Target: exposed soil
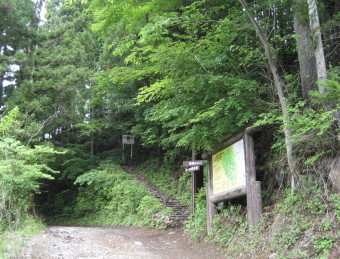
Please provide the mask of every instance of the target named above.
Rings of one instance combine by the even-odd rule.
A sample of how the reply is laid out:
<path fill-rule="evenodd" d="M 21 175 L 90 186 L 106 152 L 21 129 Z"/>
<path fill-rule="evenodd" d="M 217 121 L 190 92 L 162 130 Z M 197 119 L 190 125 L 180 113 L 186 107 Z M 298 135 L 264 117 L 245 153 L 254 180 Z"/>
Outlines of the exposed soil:
<path fill-rule="evenodd" d="M 68 227 L 55 226 L 47 228 L 44 233 L 30 237 L 27 241 L 27 247 L 23 249 L 20 255 L 12 258 L 51 259 L 56 259 L 105 258 L 126 259 L 130 258 L 161 259 L 216 259 L 225 258 L 219 252 L 217 247 L 211 244 L 195 242 L 180 229 L 177 228 L 164 230 L 140 228 L 136 227 Z"/>

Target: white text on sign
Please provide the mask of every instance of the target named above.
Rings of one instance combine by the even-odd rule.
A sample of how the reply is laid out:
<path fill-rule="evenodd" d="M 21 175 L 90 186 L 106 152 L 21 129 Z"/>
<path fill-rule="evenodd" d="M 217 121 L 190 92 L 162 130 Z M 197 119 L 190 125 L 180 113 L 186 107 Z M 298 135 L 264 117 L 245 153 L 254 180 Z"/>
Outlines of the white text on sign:
<path fill-rule="evenodd" d="M 199 171 L 200 170 L 200 166 L 195 166 L 191 167 L 185 169 L 186 172 L 190 172 Z"/>

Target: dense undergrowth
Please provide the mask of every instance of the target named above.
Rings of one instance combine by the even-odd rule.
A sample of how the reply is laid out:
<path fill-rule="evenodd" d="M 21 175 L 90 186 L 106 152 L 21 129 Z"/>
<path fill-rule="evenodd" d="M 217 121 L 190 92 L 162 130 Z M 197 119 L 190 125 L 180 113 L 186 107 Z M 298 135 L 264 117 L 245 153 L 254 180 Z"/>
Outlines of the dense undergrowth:
<path fill-rule="evenodd" d="M 292 196 L 289 188 L 275 191 L 269 194 L 264 189 L 264 213 L 259 227 L 249 229 L 247 221 L 247 210 L 244 201 L 231 201 L 225 206 L 220 205 L 218 214 L 215 219 L 213 231 L 208 234 L 206 227 L 206 204 L 205 189 L 201 188 L 196 198 L 196 210 L 185 227 L 186 232 L 199 241 L 217 242 L 222 248 L 227 258 L 337 258 L 339 249 L 340 233 L 339 223 L 340 217 L 340 196 L 322 183 L 318 177 L 301 177 L 300 186 Z M 155 227 L 166 227 L 160 215 L 170 215 L 171 211 L 165 208 L 146 188 L 142 186 L 130 175 L 123 171 L 119 165 L 111 160 L 101 160 L 99 166 L 78 176 L 74 184 L 79 188 L 74 201 L 64 208 L 58 217 L 53 219 L 55 223 L 63 224 L 99 226 L 132 225 Z M 173 197 L 188 205 L 190 204 L 191 180 L 190 174 L 172 172 L 163 167 L 161 161 L 154 158 L 147 161 L 138 168 L 137 172 L 145 177 L 169 196 Z M 9 250 L 12 256 L 20 246 L 24 245 L 24 240 L 20 236 L 40 230 L 42 225 L 29 218 L 16 232 L 3 232 L 0 238 L 0 253 L 3 258 L 9 258 Z"/>
<path fill-rule="evenodd" d="M 275 190 L 270 193 L 263 189 L 264 211 L 260 225 L 255 228 L 249 229 L 247 219 L 247 211 L 245 200 L 232 201 L 219 207 L 219 212 L 215 219 L 213 231 L 208 234 L 206 227 L 206 205 L 205 188 L 201 189 L 196 198 L 196 211 L 184 228 L 195 240 L 215 242 L 221 246 L 227 258 L 326 258 L 332 256 L 336 258 L 339 245 L 340 196 L 326 186 L 319 177 L 301 177 L 299 186 L 292 195 L 290 188 Z M 154 215 L 170 215 L 169 211 L 130 175 L 126 174 L 117 164 L 109 160 L 103 160 L 99 167 L 79 176 L 75 182 L 80 187 L 75 204 L 65 209 L 59 220 L 64 224 L 99 225 L 132 225 L 161 227 L 165 226 L 161 218 Z M 191 175 L 169 170 L 164 167 L 160 159 L 152 158 L 142 164 L 137 168 L 136 172 L 144 176 L 154 185 L 169 196 L 175 198 L 185 204 L 190 206 L 191 188 Z"/>
<path fill-rule="evenodd" d="M 158 158 L 154 158 L 148 160 L 142 164 L 137 168 L 137 173 L 143 176 L 151 183 L 165 194 L 170 197 L 174 198 L 181 202 L 184 205 L 191 206 L 191 173 L 183 173 L 183 171 L 179 171 L 174 173 L 172 170 L 166 168 Z"/>
<path fill-rule="evenodd" d="M 206 210 L 205 191 L 202 189 L 197 198 L 197 206 L 195 214 L 190 220 L 186 227 L 186 231 L 197 239 L 213 241 L 224 247 L 224 251 L 227 258 L 338 258 L 340 249 L 339 245 L 340 237 L 340 230 L 339 226 L 340 214 L 340 197 L 337 193 L 327 192 L 326 194 L 324 188 L 312 181 L 303 181 L 303 187 L 296 191 L 294 195 L 291 194 L 290 189 L 272 195 L 267 201 L 271 204 L 264 207 L 264 212 L 261 222 L 258 227 L 249 229 L 247 221 L 247 214 L 246 207 L 236 203 L 230 203 L 224 208 L 220 208 L 219 213 L 215 218 L 212 232 L 207 234 L 205 225 L 206 221 Z"/>
<path fill-rule="evenodd" d="M 151 194 L 149 190 L 142 186 L 130 175 L 125 172 L 116 164 L 109 160 L 103 160 L 98 167 L 87 172 L 78 177 L 75 182 L 79 187 L 75 200 L 70 206 L 64 208 L 62 212 L 54 222 L 59 222 L 64 224 L 112 226 L 117 225 L 123 225 L 127 226 L 132 225 L 156 227 L 165 227 L 162 217 L 171 215 L 172 211 L 165 208 L 163 204 Z"/>
<path fill-rule="evenodd" d="M 216 242 L 223 248 L 226 258 L 338 258 L 340 249 L 339 245 L 340 237 L 340 197 L 338 193 L 330 188 L 320 176 L 300 176 L 300 185 L 292 195 L 290 188 L 282 189 L 275 189 L 270 193 L 264 188 L 263 193 L 264 206 L 262 219 L 258 227 L 250 229 L 248 225 L 246 204 L 245 199 L 235 200 L 225 204 L 219 204 L 219 212 L 214 221 L 214 227 L 211 233 L 207 234 L 206 223 L 206 195 L 204 187 L 200 190 L 196 198 L 196 207 L 195 214 L 191 216 L 185 227 L 186 232 L 197 240 Z M 190 206 L 191 186 L 190 174 L 184 174 L 172 173 L 164 168 L 159 161 L 153 159 L 144 163 L 137 171 L 168 195 L 177 199 Z"/>

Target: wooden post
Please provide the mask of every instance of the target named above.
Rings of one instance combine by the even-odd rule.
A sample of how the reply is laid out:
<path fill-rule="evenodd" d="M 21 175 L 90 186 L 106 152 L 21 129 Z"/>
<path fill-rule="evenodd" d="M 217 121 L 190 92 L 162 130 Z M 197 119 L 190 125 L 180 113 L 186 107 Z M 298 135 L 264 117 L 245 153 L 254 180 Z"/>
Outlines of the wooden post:
<path fill-rule="evenodd" d="M 192 214 L 196 213 L 195 212 L 195 199 L 196 183 L 196 177 L 195 172 L 193 172 L 191 173 L 192 183 L 192 190 L 191 194 L 192 208 Z M 195 161 L 196 159 L 196 144 L 197 143 L 193 142 L 192 147 L 192 161 Z"/>
<path fill-rule="evenodd" d="M 122 154 L 122 158 L 123 164 L 125 161 L 125 156 L 124 152 L 125 150 L 125 146 L 123 142 L 123 149 Z"/>
<path fill-rule="evenodd" d="M 195 181 L 196 179 L 195 188 L 195 196 L 198 192 L 200 188 L 201 189 L 204 185 L 204 171 L 203 166 L 201 166 L 199 171 L 196 171 L 195 174 Z"/>
<path fill-rule="evenodd" d="M 247 202 L 248 218 L 248 222 L 250 226 L 254 226 L 258 225 L 259 221 L 262 214 L 262 208 L 261 187 L 260 182 L 256 180 L 255 156 L 254 149 L 254 141 L 252 136 L 246 133 L 244 135 L 245 161 L 246 178 L 247 186 Z"/>
<path fill-rule="evenodd" d="M 211 203 L 210 198 L 213 194 L 212 181 L 212 159 L 210 155 L 209 157 L 208 166 L 208 182 L 206 188 L 206 192 L 207 212 L 207 230 L 208 234 L 212 231 L 213 225 L 213 220 L 215 216 L 217 213 L 216 205 L 212 202 Z"/>
<path fill-rule="evenodd" d="M 193 213 L 194 215 L 196 203 L 195 202 L 195 197 L 196 197 L 199 190 L 199 189 L 203 187 L 203 181 L 204 175 L 203 170 L 203 166 L 201 166 L 199 171 L 196 171 L 192 172 L 192 199 Z"/>
<path fill-rule="evenodd" d="M 248 206 L 248 217 L 249 225 L 252 226 L 257 226 L 262 215 L 262 204 L 261 189 L 261 185 L 260 181 L 252 181 L 254 182 L 250 182 L 249 192 L 248 192 L 247 197 L 247 201 L 248 203 L 248 198 L 249 196 L 251 210 Z"/>

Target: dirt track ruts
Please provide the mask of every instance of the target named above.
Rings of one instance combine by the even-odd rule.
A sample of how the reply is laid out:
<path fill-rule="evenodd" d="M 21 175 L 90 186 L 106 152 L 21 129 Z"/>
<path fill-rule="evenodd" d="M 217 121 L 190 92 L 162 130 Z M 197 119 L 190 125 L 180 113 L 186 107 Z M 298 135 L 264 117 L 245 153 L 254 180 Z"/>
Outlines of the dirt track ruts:
<path fill-rule="evenodd" d="M 218 253 L 217 248 L 211 244 L 194 242 L 191 238 L 180 229 L 170 229 L 164 230 L 133 227 L 66 227 L 54 226 L 48 228 L 44 233 L 32 236 L 28 238 L 26 246 L 21 253 L 13 258 L 49 259 L 66 259 L 95 258 L 93 259 L 105 258 L 126 259 L 131 258 L 160 259 L 214 259 L 225 258 Z"/>

